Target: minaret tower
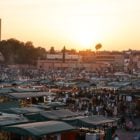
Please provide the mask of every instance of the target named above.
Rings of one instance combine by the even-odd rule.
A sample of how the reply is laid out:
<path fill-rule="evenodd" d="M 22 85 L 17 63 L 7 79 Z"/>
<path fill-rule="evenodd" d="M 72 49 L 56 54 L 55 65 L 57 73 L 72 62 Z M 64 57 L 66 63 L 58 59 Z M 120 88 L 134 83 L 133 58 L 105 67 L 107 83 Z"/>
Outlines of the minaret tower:
<path fill-rule="evenodd" d="M 65 63 L 65 56 L 66 50 L 65 45 L 62 51 L 63 53 L 63 63 Z"/>

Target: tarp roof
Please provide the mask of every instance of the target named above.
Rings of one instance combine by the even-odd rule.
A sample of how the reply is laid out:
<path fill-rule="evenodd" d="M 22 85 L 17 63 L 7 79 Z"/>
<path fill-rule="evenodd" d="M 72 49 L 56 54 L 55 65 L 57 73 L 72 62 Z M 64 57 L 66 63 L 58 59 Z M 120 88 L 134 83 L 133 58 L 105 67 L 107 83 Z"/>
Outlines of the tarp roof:
<path fill-rule="evenodd" d="M 113 89 L 111 90 L 116 89 L 119 90 L 117 89 L 122 89 L 129 86 L 130 84 L 131 86 L 131 82 L 126 82 L 122 81 L 124 82 L 121 81 L 119 82 L 110 82 L 105 86 L 101 86 L 100 84 L 99 88 L 104 89 Z"/>
<path fill-rule="evenodd" d="M 10 108 L 10 109 L 13 113 L 20 114 L 34 113 L 38 113 L 42 111 L 43 111 L 43 110 L 36 107 L 23 107 L 21 108 Z"/>
<path fill-rule="evenodd" d="M 72 125 L 79 127 L 91 127 L 100 126 L 104 124 L 109 123 L 116 121 L 117 121 L 117 119 L 109 118 L 107 118 L 101 115 L 95 115 L 91 116 L 81 116 L 70 118 L 66 118 L 62 120 Z"/>
<path fill-rule="evenodd" d="M 120 88 L 125 87 L 131 84 L 131 82 L 126 82 L 122 81 L 124 82 L 112 82 L 108 83 L 108 86 L 112 87 L 113 89 L 113 87 L 116 88 Z"/>
<path fill-rule="evenodd" d="M 14 88 L 10 89 L 14 91 L 12 92 L 37 92 L 39 90 L 28 88 Z"/>
<path fill-rule="evenodd" d="M 9 93 L 20 92 L 38 92 L 36 91 L 40 92 L 39 91 L 35 89 L 28 88 L 24 89 L 26 88 L 15 88 L 9 87 L 11 88 L 0 88 L 0 92 L 1 94 L 5 93 Z"/>
<path fill-rule="evenodd" d="M 114 75 L 117 76 L 129 76 L 130 77 L 132 75 L 122 72 L 115 72 Z"/>
<path fill-rule="evenodd" d="M 83 125 L 88 125 L 86 126 L 91 125 L 96 126 L 101 125 L 106 123 L 110 123 L 115 121 L 114 120 L 109 118 L 103 117 L 105 116 L 97 115 L 93 115 L 95 116 L 91 116 L 79 119 L 80 121 Z"/>
<path fill-rule="evenodd" d="M 17 125 L 7 126 L 3 128 L 5 131 L 14 132 L 14 133 L 22 135 L 35 136 L 37 137 L 49 134 L 60 133 L 62 132 L 74 130 L 75 128 L 68 124 L 63 122 L 57 121 L 46 121 L 48 122 L 44 121 L 46 122 L 39 122 L 24 124 Z"/>
<path fill-rule="evenodd" d="M 90 87 L 90 83 L 88 82 L 79 82 L 75 85 L 80 88 Z"/>
<path fill-rule="evenodd" d="M 0 111 L 5 111 L 7 112 L 9 110 L 9 108 L 12 108 L 19 107 L 19 102 L 17 101 L 8 101 L 10 102 L 6 102 L 0 103 Z M 7 111 L 6 111 L 6 110 L 7 110 Z"/>
<path fill-rule="evenodd" d="M 67 109 L 63 109 L 59 110 L 54 110 L 41 112 L 40 114 L 44 117 L 51 119 L 60 119 L 65 118 L 78 116 L 80 114 L 71 111 Z"/>
<path fill-rule="evenodd" d="M 16 124 L 29 122 L 25 117 L 13 114 L 1 113 L 0 118 L 0 127 L 10 125 Z"/>
<path fill-rule="evenodd" d="M 55 107 L 59 107 L 67 105 L 66 104 L 62 102 L 51 102 L 46 104 L 48 105 L 46 106 Z"/>
<path fill-rule="evenodd" d="M 8 96 L 12 98 L 19 99 L 25 98 L 36 97 L 48 96 L 53 94 L 54 93 L 46 92 L 25 92 L 21 93 L 7 93 L 7 97 Z"/>
<path fill-rule="evenodd" d="M 46 104 L 33 104 L 30 106 L 34 107 L 45 110 L 47 109 L 51 109 L 51 106 L 47 106 Z"/>
<path fill-rule="evenodd" d="M 1 94 L 6 93 L 12 93 L 13 92 L 11 88 L 0 88 L 0 93 L 3 93 Z"/>
<path fill-rule="evenodd" d="M 39 83 L 43 84 L 47 84 L 51 81 L 49 79 L 45 79 L 40 81 L 39 82 Z"/>

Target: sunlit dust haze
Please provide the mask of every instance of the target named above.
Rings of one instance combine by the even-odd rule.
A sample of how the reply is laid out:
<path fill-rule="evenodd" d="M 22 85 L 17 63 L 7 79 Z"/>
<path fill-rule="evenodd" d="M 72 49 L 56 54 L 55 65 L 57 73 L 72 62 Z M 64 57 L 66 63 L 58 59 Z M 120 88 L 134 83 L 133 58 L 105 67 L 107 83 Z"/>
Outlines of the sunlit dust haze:
<path fill-rule="evenodd" d="M 13 38 L 17 39 L 21 41 L 32 41 L 35 46 L 39 46 L 44 47 L 48 49 L 52 46 L 59 50 L 66 46 L 66 48 L 71 49 L 73 48 L 78 50 L 83 49 L 90 49 L 94 50 L 97 43 L 101 43 L 103 47 L 101 48 L 104 50 L 113 50 L 140 49 L 140 0 L 0 0 L 0 17 L 2 20 L 2 39 L 6 39 Z"/>

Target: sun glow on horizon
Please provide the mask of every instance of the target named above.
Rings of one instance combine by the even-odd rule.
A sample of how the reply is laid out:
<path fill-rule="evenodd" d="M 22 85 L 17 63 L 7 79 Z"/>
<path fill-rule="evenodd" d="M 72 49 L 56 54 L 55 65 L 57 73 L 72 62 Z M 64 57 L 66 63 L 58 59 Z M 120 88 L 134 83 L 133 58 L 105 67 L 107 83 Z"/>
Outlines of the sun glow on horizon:
<path fill-rule="evenodd" d="M 66 17 L 64 21 L 60 23 L 61 22 L 56 22 L 50 23 L 52 29 L 55 30 L 56 33 L 59 34 L 59 37 L 64 38 L 66 39 L 64 40 L 69 40 L 70 42 L 74 42 L 71 44 L 77 44 L 76 50 L 77 49 L 93 49 L 93 45 L 94 45 L 99 42 L 101 42 L 105 39 L 107 39 L 104 37 L 108 36 L 107 31 L 112 30 L 112 26 L 111 24 L 108 30 L 109 21 L 111 23 L 112 23 L 109 19 L 108 22 L 104 23 L 103 20 L 104 20 L 103 18 L 99 16 L 94 16 L 90 15 L 86 16 L 84 15 L 80 15 L 72 16 L 74 15 L 70 15 Z M 59 25 L 59 29 L 55 27 L 58 25 Z M 115 24 L 117 24 L 116 22 Z M 60 19 L 61 21 L 61 18 Z"/>
<path fill-rule="evenodd" d="M 103 44 L 103 49 L 113 50 L 134 49 L 139 49 L 140 45 L 139 35 L 140 33 L 140 11 L 139 4 L 140 6 L 140 1 L 136 0 L 120 0 L 116 1 L 110 0 L 61 0 L 26 0 L 22 1 L 16 0 L 4 0 L 0 2 L 0 10 L 1 8 L 0 17 L 2 20 L 2 39 L 15 38 L 22 41 L 32 41 L 36 46 L 40 46 L 48 49 L 53 45 L 57 50 L 61 49 L 64 45 L 68 48 L 77 49 L 91 49 L 93 50 L 96 44 L 99 43 Z"/>

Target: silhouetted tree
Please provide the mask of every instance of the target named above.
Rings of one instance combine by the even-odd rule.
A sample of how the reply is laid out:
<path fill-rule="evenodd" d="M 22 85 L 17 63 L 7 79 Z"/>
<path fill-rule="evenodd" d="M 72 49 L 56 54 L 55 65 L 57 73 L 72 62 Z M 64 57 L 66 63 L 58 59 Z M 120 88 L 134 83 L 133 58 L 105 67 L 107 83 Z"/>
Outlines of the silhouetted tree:
<path fill-rule="evenodd" d="M 53 46 L 50 48 L 50 53 L 53 54 L 55 54 L 55 50 Z"/>
<path fill-rule="evenodd" d="M 75 49 L 69 49 L 71 50 L 66 50 L 67 53 L 72 54 L 76 54 L 77 53 Z"/>
<path fill-rule="evenodd" d="M 102 44 L 101 43 L 98 43 L 98 45 L 97 43 L 95 47 L 96 51 L 97 51 L 102 48 Z"/>
<path fill-rule="evenodd" d="M 12 38 L 13 39 L 3 40 L 0 42 L 0 52 L 3 54 L 4 58 L 4 63 L 11 64 L 35 64 L 35 62 L 38 58 L 39 57 L 45 57 L 41 55 L 43 55 L 47 52 L 46 51 L 44 48 L 38 47 L 40 48 L 35 48 L 32 42 L 29 41 L 25 43 Z"/>
<path fill-rule="evenodd" d="M 76 54 L 78 52 L 74 49 L 71 49 L 70 52 L 72 54 Z"/>
<path fill-rule="evenodd" d="M 46 57 L 46 52 L 45 48 L 39 47 L 37 47 L 36 50 L 36 52 L 40 59 L 45 59 Z"/>

